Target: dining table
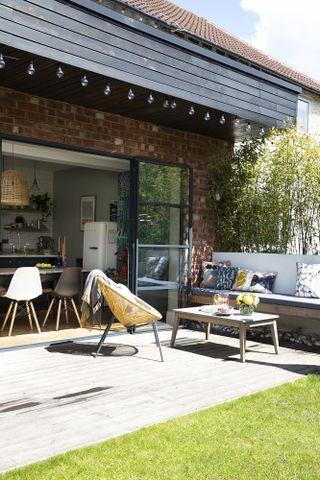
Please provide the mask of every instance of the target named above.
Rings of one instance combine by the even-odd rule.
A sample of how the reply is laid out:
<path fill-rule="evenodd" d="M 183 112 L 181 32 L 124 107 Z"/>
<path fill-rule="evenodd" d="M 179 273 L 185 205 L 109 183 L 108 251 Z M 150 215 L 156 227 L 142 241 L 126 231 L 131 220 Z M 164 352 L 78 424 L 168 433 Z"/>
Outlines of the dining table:
<path fill-rule="evenodd" d="M 41 281 L 44 286 L 50 283 L 55 286 L 60 276 L 65 269 L 62 267 L 52 267 L 50 268 L 38 268 L 39 270 Z M 9 267 L 7 268 L 0 268 L 0 287 L 7 288 L 9 284 L 11 279 L 18 267 Z M 87 278 L 86 277 L 90 271 L 89 269 L 82 268 L 82 272 L 83 278 Z"/>

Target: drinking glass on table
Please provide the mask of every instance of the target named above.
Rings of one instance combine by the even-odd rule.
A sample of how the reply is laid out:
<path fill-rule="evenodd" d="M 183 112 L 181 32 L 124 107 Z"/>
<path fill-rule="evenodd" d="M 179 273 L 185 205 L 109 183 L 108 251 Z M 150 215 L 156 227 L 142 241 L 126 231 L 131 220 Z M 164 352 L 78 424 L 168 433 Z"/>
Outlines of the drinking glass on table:
<path fill-rule="evenodd" d="M 227 312 L 229 309 L 229 295 L 225 293 L 221 293 L 219 294 L 215 294 L 213 297 L 213 304 L 215 307 L 216 311 L 225 312 Z"/>

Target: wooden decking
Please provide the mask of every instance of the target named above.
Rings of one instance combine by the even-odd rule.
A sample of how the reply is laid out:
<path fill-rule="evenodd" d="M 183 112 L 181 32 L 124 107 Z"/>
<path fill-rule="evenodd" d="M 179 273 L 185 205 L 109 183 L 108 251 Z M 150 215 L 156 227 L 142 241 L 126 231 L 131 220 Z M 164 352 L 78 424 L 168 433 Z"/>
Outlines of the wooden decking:
<path fill-rule="evenodd" d="M 41 347 L 0 352 L 0 472 L 36 461 L 64 451 L 91 444 L 155 423 L 192 412 L 296 379 L 305 374 L 320 370 L 320 355 L 280 347 L 280 356 L 275 355 L 273 346 L 247 341 L 247 363 L 241 364 L 239 360 L 239 339 L 212 335 L 209 342 L 205 341 L 203 333 L 179 329 L 175 348 L 169 348 L 171 331 L 167 329 L 159 332 L 166 362 L 161 363 L 152 332 L 129 335 L 125 333 L 111 334 L 101 357 L 95 359 L 91 355 L 93 340 L 80 340 L 75 344 L 60 344 L 48 349 Z"/>

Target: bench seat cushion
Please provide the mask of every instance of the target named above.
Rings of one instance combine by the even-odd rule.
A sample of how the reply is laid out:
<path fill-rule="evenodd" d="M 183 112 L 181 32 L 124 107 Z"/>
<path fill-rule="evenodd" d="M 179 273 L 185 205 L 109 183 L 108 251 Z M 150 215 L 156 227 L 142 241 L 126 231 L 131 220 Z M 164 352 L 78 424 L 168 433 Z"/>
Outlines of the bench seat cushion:
<path fill-rule="evenodd" d="M 316 309 L 320 308 L 320 298 L 310 298 L 298 297 L 287 295 L 277 294 L 272 293 L 268 294 L 258 294 L 261 302 L 282 305 L 304 308 Z M 233 291 L 225 291 L 213 289 L 195 287 L 191 289 L 191 294 L 193 295 L 209 297 L 215 294 L 228 293 L 230 298 L 235 299 L 239 294 L 239 292 Z"/>

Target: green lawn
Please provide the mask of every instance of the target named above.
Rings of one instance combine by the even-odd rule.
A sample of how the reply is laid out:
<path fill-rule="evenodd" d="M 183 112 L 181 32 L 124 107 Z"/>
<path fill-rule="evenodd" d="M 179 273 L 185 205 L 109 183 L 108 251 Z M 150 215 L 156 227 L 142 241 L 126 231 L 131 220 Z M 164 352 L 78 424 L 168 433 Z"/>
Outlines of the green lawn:
<path fill-rule="evenodd" d="M 304 480 L 320 479 L 320 378 L 312 375 L 294 383 L 285 385 L 161 424 L 90 447 L 73 451 L 33 465 L 0 475 L 0 479 L 57 480 L 136 480 L 140 479 L 161 480 L 241 480 L 269 479 L 274 480 Z"/>

